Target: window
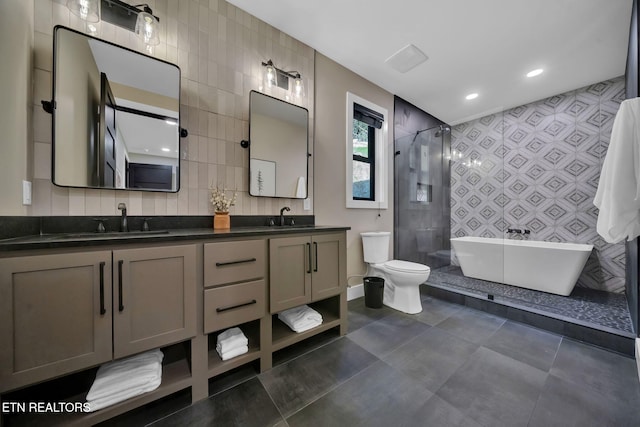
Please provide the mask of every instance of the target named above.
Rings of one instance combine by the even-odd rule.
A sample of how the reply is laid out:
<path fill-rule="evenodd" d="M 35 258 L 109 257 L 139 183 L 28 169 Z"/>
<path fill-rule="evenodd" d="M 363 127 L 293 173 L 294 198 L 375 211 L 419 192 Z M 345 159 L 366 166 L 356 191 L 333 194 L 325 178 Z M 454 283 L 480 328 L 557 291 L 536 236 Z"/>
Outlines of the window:
<path fill-rule="evenodd" d="M 347 195 L 346 206 L 350 208 L 364 208 L 387 209 L 387 178 L 386 150 L 387 130 L 387 110 L 347 92 L 347 186 L 346 190 Z"/>
<path fill-rule="evenodd" d="M 353 191 L 352 195 L 354 200 L 375 200 L 375 128 L 362 121 L 354 117 L 353 122 L 353 176 L 352 174 Z M 355 104 L 356 108 L 359 105 Z"/>

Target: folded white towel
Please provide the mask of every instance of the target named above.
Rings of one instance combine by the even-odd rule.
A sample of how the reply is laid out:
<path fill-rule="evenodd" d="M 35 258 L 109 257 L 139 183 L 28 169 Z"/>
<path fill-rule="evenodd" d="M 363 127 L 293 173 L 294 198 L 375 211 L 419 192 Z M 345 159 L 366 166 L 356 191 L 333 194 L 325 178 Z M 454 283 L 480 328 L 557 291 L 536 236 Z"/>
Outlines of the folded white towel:
<path fill-rule="evenodd" d="M 300 333 L 308 330 L 318 326 L 322 324 L 322 321 L 314 320 L 310 319 L 310 320 L 302 322 L 299 322 L 295 324 L 290 324 L 285 321 L 286 324 L 295 332 Z"/>
<path fill-rule="evenodd" d="M 161 383 L 161 372 L 156 379 L 149 382 L 145 385 L 128 389 L 124 391 L 106 396 L 95 400 L 87 401 L 89 405 L 89 412 L 93 412 L 142 394 L 157 389 Z"/>
<path fill-rule="evenodd" d="M 87 401 L 91 401 L 103 398 L 117 394 L 127 390 L 143 387 L 161 377 L 163 353 L 158 349 L 124 359 L 111 362 L 104 364 L 98 369 L 95 380 L 87 396 Z"/>
<path fill-rule="evenodd" d="M 248 352 L 248 346 L 244 345 L 246 346 L 237 347 L 231 350 L 224 352 L 217 351 L 222 360 L 225 361 L 238 356 L 244 354 Z"/>
<path fill-rule="evenodd" d="M 616 243 L 626 239 L 631 240 L 640 235 L 640 97 L 623 101 L 615 118 L 610 141 L 601 172 L 597 191 L 594 200 L 594 205 L 599 208 L 597 223 L 597 231 L 608 243 Z"/>
<path fill-rule="evenodd" d="M 218 335 L 217 340 L 217 348 L 219 352 L 225 352 L 233 349 L 238 347 L 247 346 L 249 341 L 239 327 L 235 327 L 225 331 Z"/>
<path fill-rule="evenodd" d="M 296 307 L 278 313 L 278 318 L 293 330 L 296 332 L 302 332 L 322 324 L 322 315 L 307 305 L 302 306 Z"/>

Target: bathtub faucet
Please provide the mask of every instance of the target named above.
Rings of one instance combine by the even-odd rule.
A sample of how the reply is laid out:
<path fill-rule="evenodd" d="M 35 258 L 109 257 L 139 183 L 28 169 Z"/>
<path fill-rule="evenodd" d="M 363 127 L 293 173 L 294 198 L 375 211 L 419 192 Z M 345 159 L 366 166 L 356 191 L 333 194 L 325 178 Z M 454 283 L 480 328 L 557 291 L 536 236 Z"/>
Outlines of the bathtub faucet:
<path fill-rule="evenodd" d="M 522 234 L 522 230 L 520 229 L 516 229 L 508 228 L 507 230 L 507 234 Z"/>

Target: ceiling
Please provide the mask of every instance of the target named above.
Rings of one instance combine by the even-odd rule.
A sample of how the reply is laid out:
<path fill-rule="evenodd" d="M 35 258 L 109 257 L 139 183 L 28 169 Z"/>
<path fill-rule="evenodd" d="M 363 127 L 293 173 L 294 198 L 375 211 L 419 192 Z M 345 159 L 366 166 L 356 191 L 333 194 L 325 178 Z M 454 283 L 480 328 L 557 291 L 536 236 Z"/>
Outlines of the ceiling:
<path fill-rule="evenodd" d="M 624 74 L 632 0 L 334 0 L 312 1 L 290 0 L 227 0 L 232 4 L 270 24 L 388 91 L 412 103 L 427 112 L 450 124 L 456 124 Z M 413 44 L 429 58 L 406 74 L 397 71 L 384 61 L 408 44 Z M 541 67 L 545 71 L 537 77 L 527 78 L 525 73 Z M 474 92 L 480 95 L 474 100 L 466 100 L 464 96 Z M 291 64 L 275 64 L 282 69 Z"/>

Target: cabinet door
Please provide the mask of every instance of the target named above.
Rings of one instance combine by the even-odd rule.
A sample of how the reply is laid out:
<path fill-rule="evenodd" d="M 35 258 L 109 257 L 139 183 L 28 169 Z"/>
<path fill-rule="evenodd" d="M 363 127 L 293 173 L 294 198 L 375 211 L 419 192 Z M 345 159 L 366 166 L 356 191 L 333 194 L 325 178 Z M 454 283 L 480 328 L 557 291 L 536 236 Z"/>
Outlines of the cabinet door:
<path fill-rule="evenodd" d="M 111 313 L 111 251 L 31 256 L 0 259 L 0 392 L 82 369 L 111 360 L 112 356 Z"/>
<path fill-rule="evenodd" d="M 308 235 L 302 237 L 280 238 L 270 239 L 269 243 L 270 257 L 270 312 L 275 313 L 293 307 L 311 302 L 311 241 Z"/>
<path fill-rule="evenodd" d="M 341 293 L 346 287 L 346 241 L 344 232 L 338 234 L 314 235 L 312 238 L 313 260 L 312 277 L 312 300 L 314 301 L 323 299 Z"/>
<path fill-rule="evenodd" d="M 195 336 L 196 312 L 195 307 L 196 293 L 196 254 L 195 245 L 174 246 L 118 250 L 113 252 L 114 286 L 113 310 L 114 344 L 114 357 L 117 358 L 184 340 Z"/>

